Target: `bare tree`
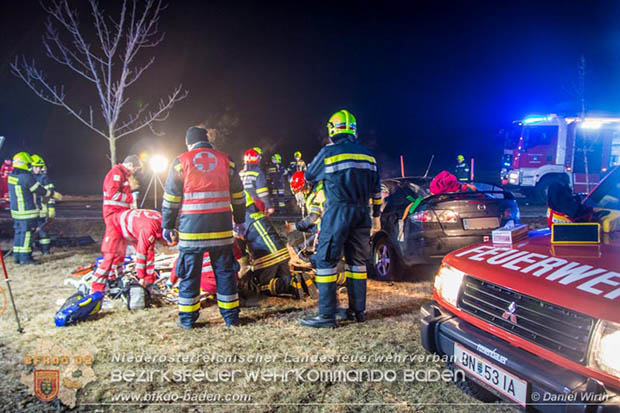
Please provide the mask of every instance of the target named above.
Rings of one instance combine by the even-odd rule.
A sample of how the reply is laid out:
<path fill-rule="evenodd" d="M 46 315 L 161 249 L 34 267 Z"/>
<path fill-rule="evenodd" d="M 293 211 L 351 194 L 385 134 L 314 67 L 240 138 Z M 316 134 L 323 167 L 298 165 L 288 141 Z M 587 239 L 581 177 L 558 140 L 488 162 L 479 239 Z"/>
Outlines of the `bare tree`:
<path fill-rule="evenodd" d="M 166 97 L 160 99 L 156 107 L 151 108 L 149 104 L 142 105 L 136 112 L 120 117 L 129 100 L 126 89 L 134 84 L 153 63 L 156 58 L 152 57 L 140 65 L 136 57 L 141 50 L 154 48 L 163 41 L 164 34 L 159 32 L 160 14 L 165 8 L 161 0 L 145 0 L 143 7 L 138 7 L 138 1 L 134 0 L 128 5 L 127 0 L 123 0 L 118 20 L 106 16 L 96 0 L 89 0 L 90 10 L 93 19 L 91 40 L 87 39 L 87 31 L 80 26 L 78 11 L 70 7 L 68 0 L 53 0 L 48 4 L 41 4 L 48 16 L 42 43 L 47 56 L 92 83 L 99 99 L 101 115 L 104 122 L 96 122 L 92 104 L 85 111 L 78 109 L 75 103 L 70 103 L 62 85 L 53 85 L 47 80 L 44 72 L 24 57 L 15 59 L 11 66 L 12 72 L 26 83 L 44 101 L 64 108 L 85 125 L 109 141 L 109 157 L 113 166 L 116 162 L 116 140 L 149 126 L 153 131 L 153 123 L 165 120 L 174 104 L 185 98 L 188 92 L 179 85 Z"/>

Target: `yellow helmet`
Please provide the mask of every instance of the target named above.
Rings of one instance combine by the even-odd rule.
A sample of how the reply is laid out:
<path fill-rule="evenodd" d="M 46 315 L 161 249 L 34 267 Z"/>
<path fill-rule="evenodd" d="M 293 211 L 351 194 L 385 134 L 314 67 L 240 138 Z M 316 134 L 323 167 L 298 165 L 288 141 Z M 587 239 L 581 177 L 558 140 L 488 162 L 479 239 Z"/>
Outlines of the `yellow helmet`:
<path fill-rule="evenodd" d="M 457 157 L 457 161 L 459 162 L 463 162 L 465 161 L 465 157 L 461 154 L 460 153 Z"/>
<path fill-rule="evenodd" d="M 13 161 L 12 166 L 15 168 L 25 170 L 29 170 L 31 166 L 31 159 L 30 155 L 26 152 L 19 152 L 13 156 Z"/>
<path fill-rule="evenodd" d="M 293 155 L 295 160 L 301 160 L 302 156 L 302 153 L 299 151 L 295 151 Z"/>
<path fill-rule="evenodd" d="M 257 146 L 256 146 L 251 149 L 253 149 L 257 152 L 258 152 L 259 155 L 262 155 L 263 151 L 261 150 L 263 149 Z"/>
<path fill-rule="evenodd" d="M 330 118 L 327 124 L 329 138 L 339 134 L 351 134 L 357 137 L 357 132 L 356 121 L 355 117 L 348 111 L 343 109 L 333 114 Z"/>
<path fill-rule="evenodd" d="M 40 156 L 36 154 L 32 154 L 30 157 L 31 159 L 31 165 L 33 166 L 40 167 L 44 168 L 46 166 L 45 163 L 44 159 Z"/>

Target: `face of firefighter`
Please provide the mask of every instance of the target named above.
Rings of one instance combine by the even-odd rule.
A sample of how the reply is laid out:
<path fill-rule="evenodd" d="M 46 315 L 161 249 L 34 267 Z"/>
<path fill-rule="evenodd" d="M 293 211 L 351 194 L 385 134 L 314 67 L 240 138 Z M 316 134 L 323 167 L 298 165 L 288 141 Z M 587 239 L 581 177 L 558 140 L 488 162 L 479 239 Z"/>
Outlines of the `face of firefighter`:
<path fill-rule="evenodd" d="M 32 173 L 35 174 L 40 174 L 42 172 L 42 168 L 39 166 L 33 166 L 32 169 Z"/>

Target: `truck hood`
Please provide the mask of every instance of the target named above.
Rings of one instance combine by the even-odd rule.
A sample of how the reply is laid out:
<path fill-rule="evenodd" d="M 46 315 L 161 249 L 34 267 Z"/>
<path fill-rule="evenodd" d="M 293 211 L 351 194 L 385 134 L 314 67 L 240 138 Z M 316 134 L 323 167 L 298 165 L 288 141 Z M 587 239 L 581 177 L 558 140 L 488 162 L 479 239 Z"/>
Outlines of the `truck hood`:
<path fill-rule="evenodd" d="M 552 245 L 548 231 L 532 235 L 528 240 L 508 246 L 488 243 L 477 244 L 452 252 L 443 259 L 445 263 L 472 276 L 513 290 L 596 318 L 620 323 L 620 234 L 605 234 L 600 244 Z"/>

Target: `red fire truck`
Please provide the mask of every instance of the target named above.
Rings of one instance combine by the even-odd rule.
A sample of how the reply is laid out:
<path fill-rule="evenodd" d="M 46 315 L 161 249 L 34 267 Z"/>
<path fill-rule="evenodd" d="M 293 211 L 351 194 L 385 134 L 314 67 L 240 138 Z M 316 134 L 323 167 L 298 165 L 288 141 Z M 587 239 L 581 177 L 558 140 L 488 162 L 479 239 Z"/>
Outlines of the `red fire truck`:
<path fill-rule="evenodd" d="M 548 185 L 557 181 L 564 182 L 570 185 L 576 193 L 588 193 L 605 175 L 613 167 L 620 164 L 620 118 L 612 117 L 568 117 L 552 114 L 548 115 L 531 115 L 513 123 L 512 127 L 504 133 L 505 142 L 503 160 L 503 167 L 501 173 L 502 184 L 514 191 L 533 198 L 539 202 L 546 202 Z"/>

